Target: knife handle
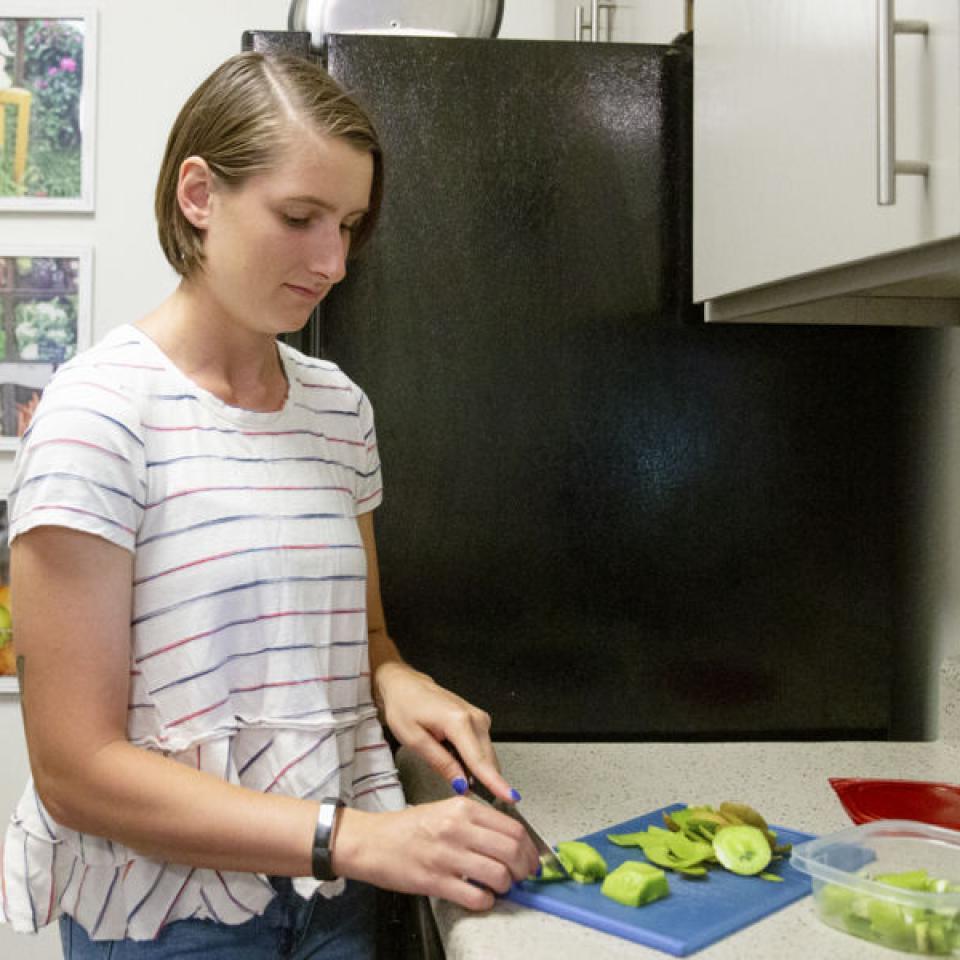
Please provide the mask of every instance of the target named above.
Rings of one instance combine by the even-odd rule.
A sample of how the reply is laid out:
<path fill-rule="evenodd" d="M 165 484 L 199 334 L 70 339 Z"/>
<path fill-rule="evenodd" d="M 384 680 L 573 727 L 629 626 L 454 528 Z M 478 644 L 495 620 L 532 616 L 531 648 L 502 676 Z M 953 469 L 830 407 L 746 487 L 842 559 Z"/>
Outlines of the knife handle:
<path fill-rule="evenodd" d="M 445 739 L 441 744 L 451 755 L 462 768 L 470 791 L 478 797 L 491 805 L 498 799 L 488 787 L 476 778 L 453 743 Z"/>

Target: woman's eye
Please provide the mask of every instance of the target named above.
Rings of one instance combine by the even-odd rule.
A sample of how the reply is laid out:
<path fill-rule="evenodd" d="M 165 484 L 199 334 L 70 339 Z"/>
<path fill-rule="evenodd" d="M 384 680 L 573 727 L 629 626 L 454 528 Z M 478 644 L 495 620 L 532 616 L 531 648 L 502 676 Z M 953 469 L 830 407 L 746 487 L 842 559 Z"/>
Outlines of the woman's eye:
<path fill-rule="evenodd" d="M 301 217 L 296 217 L 284 214 L 282 218 L 286 225 L 295 228 L 304 228 L 308 226 L 310 222 L 309 218 Z"/>

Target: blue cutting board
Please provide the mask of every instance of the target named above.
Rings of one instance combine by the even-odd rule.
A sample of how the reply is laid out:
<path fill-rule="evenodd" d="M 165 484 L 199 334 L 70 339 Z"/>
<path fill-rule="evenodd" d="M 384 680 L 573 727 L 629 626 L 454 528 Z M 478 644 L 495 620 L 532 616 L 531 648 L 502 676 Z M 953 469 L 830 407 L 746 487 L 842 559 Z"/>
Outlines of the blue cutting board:
<path fill-rule="evenodd" d="M 735 875 L 721 868 L 711 868 L 703 879 L 690 879 L 673 871 L 666 871 L 671 893 L 666 898 L 638 908 L 621 905 L 600 894 L 600 884 L 583 885 L 571 882 L 537 884 L 529 881 L 516 884 L 505 898 L 677 956 L 687 956 L 805 896 L 811 889 L 809 877 L 793 868 L 788 858 L 771 864 L 768 870 L 783 877 L 782 883 Z M 677 803 L 579 838 L 599 850 L 611 870 L 630 859 L 646 861 L 640 848 L 621 848 L 609 842 L 605 835 L 637 832 L 653 825 L 664 826 L 663 813 L 683 808 L 687 804 Z M 780 842 L 796 844 L 811 839 L 811 835 L 772 826 Z"/>

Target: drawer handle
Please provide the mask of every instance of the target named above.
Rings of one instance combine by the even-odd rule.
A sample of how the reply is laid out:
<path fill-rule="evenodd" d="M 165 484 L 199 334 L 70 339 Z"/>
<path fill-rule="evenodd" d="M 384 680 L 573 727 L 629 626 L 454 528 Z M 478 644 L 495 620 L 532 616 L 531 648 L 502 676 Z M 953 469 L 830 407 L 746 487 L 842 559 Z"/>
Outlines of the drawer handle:
<path fill-rule="evenodd" d="M 912 161 L 896 161 L 895 109 L 896 89 L 895 54 L 895 37 L 904 34 L 927 36 L 929 32 L 929 23 L 919 20 L 896 20 L 894 13 L 894 0 L 877 0 L 877 49 L 876 54 L 877 76 L 877 203 L 885 207 L 896 203 L 896 175 L 914 175 L 925 176 L 929 175 L 929 164 Z"/>

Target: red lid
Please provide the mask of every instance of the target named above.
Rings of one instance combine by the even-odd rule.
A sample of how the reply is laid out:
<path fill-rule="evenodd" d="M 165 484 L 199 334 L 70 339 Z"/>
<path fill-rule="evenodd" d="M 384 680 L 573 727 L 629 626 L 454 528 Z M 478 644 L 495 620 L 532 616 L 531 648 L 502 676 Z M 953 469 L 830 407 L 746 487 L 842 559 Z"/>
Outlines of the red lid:
<path fill-rule="evenodd" d="M 907 819 L 960 830 L 960 786 L 942 783 L 919 781 L 847 778 L 830 778 L 829 782 L 854 823 L 858 824 L 884 819 Z"/>

